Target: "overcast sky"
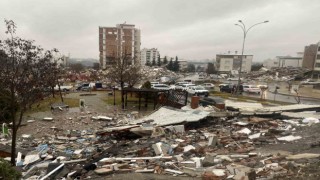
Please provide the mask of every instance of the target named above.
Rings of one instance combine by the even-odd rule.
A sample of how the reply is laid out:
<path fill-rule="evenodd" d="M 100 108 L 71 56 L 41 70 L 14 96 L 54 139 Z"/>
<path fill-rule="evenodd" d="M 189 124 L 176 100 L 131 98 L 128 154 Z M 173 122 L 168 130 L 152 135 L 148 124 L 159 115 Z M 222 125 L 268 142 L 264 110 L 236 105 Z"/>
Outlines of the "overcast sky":
<path fill-rule="evenodd" d="M 277 56 L 289 55 L 295 56 L 297 52 L 302 52 L 305 46 L 320 41 L 320 0 L 191 0 L 49 0 L 0 0 L 0 19 L 13 19 L 18 26 L 17 35 L 27 39 L 34 39 L 36 43 L 47 49 L 58 48 L 62 54 L 69 54 L 74 58 L 99 58 L 98 40 L 98 26 L 114 26 L 120 23 L 134 24 L 141 29 L 141 48 L 158 48 L 161 55 L 176 56 L 186 60 L 215 59 L 216 53 L 224 53 L 237 51 L 241 52 L 243 33 L 240 28 L 234 25 L 241 18 L 247 27 L 261 21 L 269 20 L 270 22 L 252 28 L 248 34 L 245 45 L 245 54 L 254 54 L 254 61 L 260 61 Z M 0 24 L 0 37 L 5 38 L 5 28 L 3 20 Z"/>

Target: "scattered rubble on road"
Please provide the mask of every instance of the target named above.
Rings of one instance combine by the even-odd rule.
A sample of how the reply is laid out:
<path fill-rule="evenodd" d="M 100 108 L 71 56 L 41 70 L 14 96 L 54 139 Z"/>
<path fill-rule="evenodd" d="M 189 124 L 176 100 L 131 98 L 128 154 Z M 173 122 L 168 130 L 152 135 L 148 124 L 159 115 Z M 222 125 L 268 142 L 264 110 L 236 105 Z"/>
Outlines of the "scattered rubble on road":
<path fill-rule="evenodd" d="M 93 178 L 125 173 L 151 173 L 155 175 L 169 175 L 183 177 L 197 177 L 205 179 L 268 179 L 285 177 L 286 178 L 293 177 L 304 172 L 299 170 L 311 162 L 320 164 L 320 153 L 299 153 L 284 155 L 280 153 L 266 153 L 259 150 L 269 146 L 284 145 L 293 145 L 299 142 L 307 142 L 312 134 L 301 133 L 301 128 L 318 127 L 319 119 L 312 117 L 317 112 L 309 113 L 303 117 L 295 112 L 286 113 L 282 115 L 273 117 L 267 114 L 253 115 L 247 116 L 246 111 L 251 108 L 254 112 L 269 108 L 253 108 L 257 103 L 251 104 L 245 111 L 241 110 L 241 104 L 229 103 L 229 106 L 240 111 L 236 113 L 216 111 L 214 107 L 200 107 L 196 109 L 185 107 L 178 109 L 167 107 L 162 107 L 151 114 L 140 118 L 136 112 L 100 114 L 92 112 L 67 113 L 64 117 L 46 117 L 41 120 L 33 120 L 26 126 L 33 126 L 33 132 L 22 134 L 18 141 L 17 165 L 23 173 L 23 179 L 58 179 Z M 319 107 L 299 105 L 299 106 L 275 107 L 273 111 L 284 110 L 314 109 Z M 320 147 L 320 143 L 313 139 L 309 144 L 310 149 Z M 5 137 L 0 140 L 1 144 L 9 145 L 10 141 Z"/>

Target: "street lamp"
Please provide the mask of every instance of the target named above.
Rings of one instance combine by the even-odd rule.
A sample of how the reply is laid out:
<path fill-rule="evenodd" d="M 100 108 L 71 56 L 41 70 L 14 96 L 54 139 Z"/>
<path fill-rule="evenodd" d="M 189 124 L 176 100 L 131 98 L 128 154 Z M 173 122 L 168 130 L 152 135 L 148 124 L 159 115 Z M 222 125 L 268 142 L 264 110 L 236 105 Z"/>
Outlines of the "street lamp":
<path fill-rule="evenodd" d="M 251 28 L 260 24 L 268 23 L 270 21 L 265 21 L 257 23 L 253 25 L 247 29 L 246 28 L 245 24 L 241 21 L 243 20 L 239 20 L 237 21 L 241 24 L 235 24 L 235 25 L 240 27 L 243 31 L 243 39 L 242 50 L 240 64 L 239 75 L 237 89 L 236 93 L 237 92 L 239 92 L 240 84 L 241 80 L 240 79 L 241 76 L 240 76 L 242 69 L 243 56 L 244 50 L 245 41 L 247 34 Z"/>

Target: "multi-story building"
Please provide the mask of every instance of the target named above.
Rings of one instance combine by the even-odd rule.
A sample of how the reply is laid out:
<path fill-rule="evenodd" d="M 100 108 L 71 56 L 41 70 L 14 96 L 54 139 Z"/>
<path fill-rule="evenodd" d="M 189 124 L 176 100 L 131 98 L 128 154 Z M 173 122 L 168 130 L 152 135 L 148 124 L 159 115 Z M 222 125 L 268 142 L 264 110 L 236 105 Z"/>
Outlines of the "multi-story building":
<path fill-rule="evenodd" d="M 140 30 L 134 27 L 136 25 L 126 24 L 119 24 L 114 27 L 99 27 L 99 43 L 100 61 L 100 65 L 104 70 L 108 65 L 112 65 L 116 60 L 124 59 L 128 61 L 132 64 L 140 62 L 140 49 L 141 41 Z"/>
<path fill-rule="evenodd" d="M 313 70 L 314 69 L 316 57 L 318 49 L 318 44 L 312 44 L 308 46 L 305 46 L 303 58 L 302 67 L 307 68 L 311 70 Z"/>
<path fill-rule="evenodd" d="M 148 62 L 151 66 L 153 59 L 157 63 L 158 58 L 159 54 L 159 51 L 155 48 L 153 48 L 149 49 L 145 48 L 141 50 L 141 62 L 140 62 L 142 66 L 146 65 L 147 63 Z"/>
<path fill-rule="evenodd" d="M 238 53 L 233 54 L 229 54 L 217 54 L 216 57 L 216 63 L 217 69 L 219 73 L 229 73 L 233 70 L 240 71 L 241 55 L 236 54 Z M 252 63 L 253 55 L 243 55 L 241 72 L 251 72 L 251 67 Z"/>
<path fill-rule="evenodd" d="M 264 61 L 263 66 L 268 69 L 271 69 L 275 67 L 302 67 L 302 65 L 303 57 L 299 56 L 301 54 L 299 53 L 298 52 L 297 57 L 287 56 L 278 56 L 274 59 L 268 59 Z"/>
<path fill-rule="evenodd" d="M 304 51 L 302 67 L 308 68 L 308 69 L 312 70 L 312 73 L 313 77 L 320 77 L 320 42 L 316 43 L 318 44 L 312 44 L 308 46 L 305 47 L 305 51 Z"/>

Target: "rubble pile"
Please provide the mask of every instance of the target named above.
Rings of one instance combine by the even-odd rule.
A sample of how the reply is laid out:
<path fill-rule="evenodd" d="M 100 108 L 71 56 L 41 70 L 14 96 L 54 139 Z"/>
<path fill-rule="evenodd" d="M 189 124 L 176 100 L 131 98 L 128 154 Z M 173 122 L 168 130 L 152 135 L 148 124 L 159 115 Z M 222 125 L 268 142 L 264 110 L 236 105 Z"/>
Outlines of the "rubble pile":
<path fill-rule="evenodd" d="M 184 177 L 197 177 L 205 179 L 248 179 L 286 177 L 295 176 L 297 169 L 307 163 L 319 162 L 320 154 L 305 153 L 299 154 L 289 154 L 266 152 L 260 151 L 261 148 L 281 144 L 293 144 L 299 140 L 304 141 L 304 136 L 296 130 L 302 127 L 318 126 L 319 118 L 302 118 L 295 115 L 300 113 L 287 113 L 284 119 L 277 119 L 252 116 L 244 116 L 235 113 L 231 116 L 219 117 L 215 116 L 214 108 L 202 108 L 194 110 L 186 108 L 180 110 L 172 108 L 162 107 L 156 112 L 143 118 L 137 118 L 135 112 L 121 115 L 102 115 L 91 113 L 81 114 L 77 117 L 64 119 L 65 123 L 59 122 L 62 127 L 71 122 L 75 126 L 67 126 L 68 130 L 61 131 L 56 127 L 52 127 L 42 137 L 36 136 L 37 130 L 34 135 L 23 134 L 19 140 L 18 147 L 17 166 L 21 168 L 24 179 L 61 179 L 92 178 L 124 173 L 150 173 L 156 176 L 166 174 Z M 49 117 L 43 122 L 49 126 L 55 119 Z M 316 142 L 311 142 L 310 148 L 319 146 Z M 82 123 L 86 125 L 81 129 L 76 127 Z M 158 112 L 167 116 L 153 115 Z M 96 124 L 95 128 L 89 128 L 91 124 Z M 18 150 L 24 149 L 27 153 Z"/>
<path fill-rule="evenodd" d="M 253 71 L 245 75 L 245 79 L 249 79 L 254 80 L 252 79 L 269 80 L 284 80 L 284 81 L 288 80 L 293 79 L 296 77 L 301 76 L 301 78 L 305 75 L 303 74 L 309 71 L 309 70 L 305 68 L 291 67 L 283 67 L 279 68 L 273 68 L 270 70 L 264 71 L 266 70 L 257 71 Z"/>

